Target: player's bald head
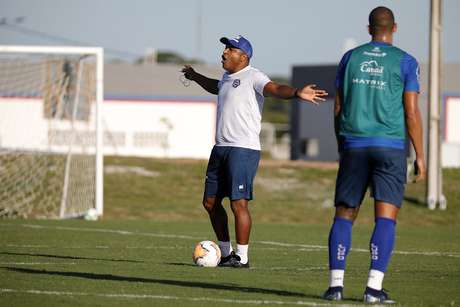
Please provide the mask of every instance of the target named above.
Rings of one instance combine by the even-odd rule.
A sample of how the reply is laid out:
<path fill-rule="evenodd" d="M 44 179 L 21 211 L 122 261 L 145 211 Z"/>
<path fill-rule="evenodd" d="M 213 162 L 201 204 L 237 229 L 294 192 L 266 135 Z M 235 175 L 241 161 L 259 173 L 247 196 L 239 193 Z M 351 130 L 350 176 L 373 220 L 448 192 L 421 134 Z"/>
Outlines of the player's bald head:
<path fill-rule="evenodd" d="M 390 9 L 386 7 L 381 6 L 372 10 L 369 16 L 369 27 L 371 34 L 377 34 L 381 33 L 392 32 L 395 22 L 393 13 Z"/>

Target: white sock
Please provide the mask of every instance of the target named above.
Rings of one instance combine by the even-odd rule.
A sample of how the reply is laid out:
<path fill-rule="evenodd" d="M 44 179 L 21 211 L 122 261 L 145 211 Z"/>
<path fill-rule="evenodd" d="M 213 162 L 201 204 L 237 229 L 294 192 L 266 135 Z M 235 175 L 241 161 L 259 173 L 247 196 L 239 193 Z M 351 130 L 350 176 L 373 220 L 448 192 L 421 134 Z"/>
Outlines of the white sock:
<path fill-rule="evenodd" d="M 243 264 L 246 264 L 248 261 L 248 245 L 243 245 L 237 244 L 237 249 L 236 254 L 241 258 L 240 262 Z"/>
<path fill-rule="evenodd" d="M 382 290 L 383 279 L 384 277 L 384 273 L 380 271 L 371 269 L 369 272 L 367 287 L 369 287 L 376 290 Z"/>
<path fill-rule="evenodd" d="M 344 270 L 330 270 L 330 287 L 343 287 L 344 285 Z"/>
<path fill-rule="evenodd" d="M 218 245 L 221 251 L 221 256 L 224 257 L 228 256 L 233 250 L 232 246 L 230 241 L 218 241 Z"/>

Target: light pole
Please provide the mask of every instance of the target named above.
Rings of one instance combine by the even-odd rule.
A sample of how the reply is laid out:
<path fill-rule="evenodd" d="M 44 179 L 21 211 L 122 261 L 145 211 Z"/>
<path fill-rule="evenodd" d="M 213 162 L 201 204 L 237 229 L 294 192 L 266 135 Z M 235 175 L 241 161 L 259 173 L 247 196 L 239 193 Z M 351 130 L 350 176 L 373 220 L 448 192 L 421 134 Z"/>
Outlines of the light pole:
<path fill-rule="evenodd" d="M 441 109 L 440 105 L 441 95 L 441 68 L 442 64 L 441 55 L 442 11 L 441 13 L 442 0 L 431 0 L 430 37 L 430 42 L 429 79 L 429 112 L 428 116 L 429 120 L 428 127 L 429 131 L 428 150 L 428 169 L 427 192 L 427 203 L 429 209 L 434 210 L 438 204 L 441 210 L 446 210 L 446 199 L 442 192 L 442 181 L 441 148 L 442 142 L 440 126 Z"/>

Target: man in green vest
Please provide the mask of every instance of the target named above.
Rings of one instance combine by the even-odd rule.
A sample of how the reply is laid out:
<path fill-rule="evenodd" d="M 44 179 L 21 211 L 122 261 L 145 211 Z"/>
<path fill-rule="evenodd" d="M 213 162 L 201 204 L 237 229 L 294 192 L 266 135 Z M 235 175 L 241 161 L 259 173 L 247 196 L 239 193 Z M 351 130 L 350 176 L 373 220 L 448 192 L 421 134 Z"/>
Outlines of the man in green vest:
<path fill-rule="evenodd" d="M 340 156 L 339 169 L 336 182 L 335 201 L 336 212 L 329 236 L 329 254 L 330 284 L 322 298 L 329 300 L 339 300 L 343 298 L 344 275 L 347 255 L 351 246 L 352 227 L 367 189 L 370 186 L 375 208 L 375 226 L 370 242 L 371 263 L 367 285 L 364 291 L 364 301 L 368 303 L 392 303 L 382 286 L 383 280 L 394 245 L 396 218 L 402 203 L 406 178 L 406 162 L 405 137 L 407 132 L 416 152 L 417 182 L 425 178 L 425 168 L 421 117 L 418 107 L 419 79 L 419 69 L 417 61 L 411 55 L 392 45 L 394 34 L 397 28 L 392 11 L 385 7 L 376 7 L 369 15 L 369 33 L 372 37 L 372 41 L 346 52 L 339 65 L 336 79 L 335 118 L 335 128 Z"/>

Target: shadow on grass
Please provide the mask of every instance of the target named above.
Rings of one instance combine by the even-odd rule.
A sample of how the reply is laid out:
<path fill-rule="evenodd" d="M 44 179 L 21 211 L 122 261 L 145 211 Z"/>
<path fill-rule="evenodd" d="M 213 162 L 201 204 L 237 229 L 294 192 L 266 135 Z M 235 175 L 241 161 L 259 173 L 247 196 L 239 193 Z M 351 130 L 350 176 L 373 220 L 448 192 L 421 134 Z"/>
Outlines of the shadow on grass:
<path fill-rule="evenodd" d="M 88 257 L 70 256 L 53 255 L 49 254 L 27 253 L 5 252 L 0 252 L 0 255 L 5 255 L 26 256 L 40 257 L 55 258 L 61 259 L 82 260 L 89 260 L 106 261 L 123 262 L 140 263 L 145 261 L 132 260 L 116 259 L 92 258 Z"/>
<path fill-rule="evenodd" d="M 180 266 L 184 266 L 197 267 L 197 265 L 195 264 L 189 263 L 173 262 L 171 263 L 164 263 L 167 265 Z"/>
<path fill-rule="evenodd" d="M 148 278 L 122 276 L 107 274 L 101 274 L 81 272 L 53 271 L 33 269 L 12 267 L 0 267 L 9 271 L 22 273 L 42 275 L 60 276 L 82 278 L 96 280 L 118 281 L 129 282 L 136 282 L 160 284 L 183 287 L 187 287 L 208 289 L 232 291 L 235 291 L 247 293 L 256 293 L 277 295 L 281 296 L 298 297 L 314 299 L 318 299 L 320 296 L 309 296 L 302 293 L 296 292 L 272 289 L 240 286 L 219 284 L 180 280 L 175 280 Z"/>
<path fill-rule="evenodd" d="M 418 206 L 425 207 L 428 205 L 425 202 L 415 197 L 405 196 L 403 197 L 404 201 L 409 202 L 409 203 Z"/>

